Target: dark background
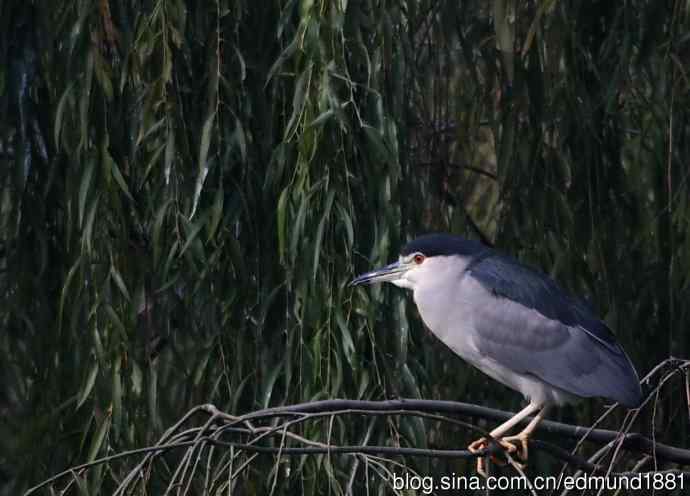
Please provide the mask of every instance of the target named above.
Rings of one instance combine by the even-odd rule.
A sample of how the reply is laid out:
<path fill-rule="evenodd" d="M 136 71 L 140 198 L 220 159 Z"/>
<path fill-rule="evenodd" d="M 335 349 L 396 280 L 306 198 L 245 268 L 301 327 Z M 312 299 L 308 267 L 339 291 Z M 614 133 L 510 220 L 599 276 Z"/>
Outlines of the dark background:
<path fill-rule="evenodd" d="M 424 329 L 408 296 L 392 288 L 350 289 L 352 275 L 394 260 L 402 243 L 423 232 L 446 231 L 484 240 L 555 277 L 564 287 L 588 300 L 617 334 L 642 376 L 668 356 L 689 357 L 690 194 L 690 11 L 682 1 L 588 1 L 304 0 L 130 1 L 90 0 L 51 2 L 0 1 L 0 454 L 0 494 L 13 494 L 72 465 L 155 442 L 163 431 L 194 405 L 209 402 L 230 413 L 326 398 L 377 399 L 401 397 L 459 400 L 515 411 L 523 399 L 461 362 Z M 635 429 L 662 442 L 688 447 L 688 412 L 683 380 L 671 380 L 641 415 Z M 343 487 L 352 459 L 316 457 L 290 458 L 291 475 L 281 475 L 277 491 L 315 495 Z M 394 416 L 371 427 L 372 442 L 383 445 L 464 447 L 473 434 Z M 83 491 L 109 493 L 134 460 L 89 473 Z M 265 474 L 276 460 L 259 457 L 241 480 L 243 494 L 262 494 L 271 488 Z M 552 413 L 552 418 L 589 426 L 603 411 L 603 402 L 590 401 Z M 331 432 L 342 444 L 358 444 L 369 423 L 351 418 Z M 421 471 L 464 472 L 467 461 L 410 460 Z M 536 455 L 531 470 L 557 473 L 558 463 Z M 616 429 L 625 412 L 616 411 L 604 424 Z M 155 473 L 163 485 L 170 472 Z"/>

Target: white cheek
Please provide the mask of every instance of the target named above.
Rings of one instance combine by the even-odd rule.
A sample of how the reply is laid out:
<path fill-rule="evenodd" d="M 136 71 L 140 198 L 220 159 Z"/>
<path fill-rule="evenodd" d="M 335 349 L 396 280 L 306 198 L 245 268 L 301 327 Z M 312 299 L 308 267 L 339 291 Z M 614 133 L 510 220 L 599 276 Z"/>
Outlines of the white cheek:
<path fill-rule="evenodd" d="M 419 286 L 419 284 L 425 280 L 432 280 L 434 279 L 427 276 L 431 275 L 427 273 L 429 268 L 431 264 L 426 263 L 423 265 L 419 265 L 414 267 L 403 275 L 406 283 L 407 283 L 406 288 L 415 289 Z"/>

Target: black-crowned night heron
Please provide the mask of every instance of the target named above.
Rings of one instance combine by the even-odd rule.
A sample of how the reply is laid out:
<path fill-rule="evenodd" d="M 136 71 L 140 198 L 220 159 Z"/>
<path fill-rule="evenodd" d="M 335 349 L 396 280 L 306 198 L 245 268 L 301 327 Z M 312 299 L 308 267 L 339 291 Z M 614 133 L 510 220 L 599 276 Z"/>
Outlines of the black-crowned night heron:
<path fill-rule="evenodd" d="M 456 354 L 494 379 L 523 394 L 529 403 L 524 409 L 490 432 L 491 437 L 526 462 L 528 439 L 551 405 L 560 405 L 588 397 L 604 397 L 630 408 L 639 406 L 642 397 L 639 380 L 634 367 L 608 327 L 581 301 L 569 295 L 550 278 L 478 242 L 443 234 L 432 234 L 420 237 L 408 243 L 402 250 L 399 260 L 385 267 L 361 275 L 353 281 L 353 285 L 390 282 L 399 287 L 412 290 L 415 303 L 426 326 Z M 537 413 L 518 435 L 505 436 L 511 429 L 527 417 Z M 469 445 L 470 451 L 476 452 L 489 444 L 485 437 Z M 476 468 L 484 474 L 481 457 Z"/>

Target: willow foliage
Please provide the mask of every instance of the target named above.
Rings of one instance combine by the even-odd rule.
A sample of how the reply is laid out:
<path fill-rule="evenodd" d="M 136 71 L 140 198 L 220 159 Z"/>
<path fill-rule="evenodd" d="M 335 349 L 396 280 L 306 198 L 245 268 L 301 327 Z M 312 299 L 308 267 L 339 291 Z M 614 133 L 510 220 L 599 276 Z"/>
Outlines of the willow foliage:
<path fill-rule="evenodd" d="M 540 267 L 595 304 L 644 373 L 666 356 L 688 354 L 689 194 L 690 120 L 690 13 L 686 2 L 456 1 L 409 0 L 217 0 L 212 2 L 83 0 L 38 2 L 0 1 L 0 160 L 2 199 L 0 210 L 1 365 L 0 480 L 8 495 L 78 462 L 149 444 L 194 404 L 211 403 L 228 412 L 333 397 L 378 399 L 398 396 L 465 400 L 516 409 L 520 398 L 464 366 L 423 330 L 412 306 L 398 293 L 347 288 L 353 273 L 394 258 L 401 243 L 422 231 L 444 230 L 481 238 Z M 381 444 L 464 446 L 471 432 L 440 436 L 431 423 L 400 419 L 372 424 L 315 424 L 343 442 L 357 444 L 367 436 Z M 345 491 L 353 459 L 317 456 L 287 460 L 276 490 L 304 494 Z M 684 403 L 680 393 L 662 398 L 656 415 L 657 439 L 688 439 L 688 424 L 677 417 Z M 120 460 L 88 474 L 78 486 L 88 495 L 112 490 L 125 467 Z M 268 492 L 274 459 L 258 459 L 237 483 L 245 495 Z M 598 405 L 563 411 L 566 419 L 586 423 L 599 415 Z M 412 461 L 421 470 L 463 470 L 465 465 Z M 152 475 L 154 489 L 170 476 L 164 472 Z M 543 471 L 553 468 L 543 459 L 534 463 Z"/>

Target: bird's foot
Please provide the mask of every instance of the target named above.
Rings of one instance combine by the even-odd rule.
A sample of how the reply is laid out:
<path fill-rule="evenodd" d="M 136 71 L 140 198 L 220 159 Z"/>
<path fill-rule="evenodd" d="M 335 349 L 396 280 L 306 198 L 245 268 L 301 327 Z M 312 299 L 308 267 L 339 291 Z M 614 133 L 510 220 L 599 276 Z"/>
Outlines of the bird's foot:
<path fill-rule="evenodd" d="M 528 448 L 529 436 L 524 433 L 519 433 L 519 434 L 502 438 L 499 442 L 510 453 L 516 453 L 517 458 L 521 461 L 521 468 L 525 468 L 529 453 Z M 515 441 L 518 441 L 520 448 L 516 445 Z M 509 445 L 512 448 L 508 448 Z"/>
<path fill-rule="evenodd" d="M 489 445 L 490 441 L 486 438 L 483 437 L 471 443 L 467 449 L 472 453 L 478 453 L 486 449 Z M 488 477 L 485 466 L 485 457 L 478 457 L 477 460 L 476 469 L 477 473 L 485 478 Z M 499 444 L 509 453 L 513 452 L 517 449 L 514 444 L 508 443 L 504 444 L 502 439 L 496 439 L 495 441 Z M 506 464 L 505 461 L 499 458 L 495 455 L 491 454 L 489 456 L 492 462 L 498 465 L 502 466 Z"/>
<path fill-rule="evenodd" d="M 515 453 L 520 462 L 512 461 L 522 470 L 526 467 L 526 463 L 521 462 L 526 462 L 528 457 L 528 437 L 524 435 L 519 434 L 517 435 L 500 438 L 495 440 L 498 444 L 502 446 L 507 454 Z M 471 453 L 477 453 L 486 449 L 489 445 L 489 441 L 485 438 L 481 438 L 469 444 L 468 449 Z M 476 468 L 478 474 L 486 478 L 488 476 L 485 467 L 484 457 L 478 457 Z M 490 457 L 491 461 L 497 465 L 502 466 L 506 465 L 505 461 L 492 454 Z M 520 449 L 513 441 L 520 441 Z"/>
<path fill-rule="evenodd" d="M 467 449 L 472 453 L 477 453 L 482 450 L 486 449 L 487 445 L 488 447 L 488 442 L 486 438 L 482 437 L 482 438 L 476 440 L 469 445 Z"/>
<path fill-rule="evenodd" d="M 472 453 L 477 453 L 487 448 L 488 442 L 486 438 L 481 438 L 476 440 L 469 445 L 467 449 Z M 478 474 L 485 478 L 489 477 L 488 476 L 484 464 L 484 458 L 485 457 L 481 456 L 476 458 L 476 470 Z M 495 458 L 491 454 L 492 459 Z"/>

